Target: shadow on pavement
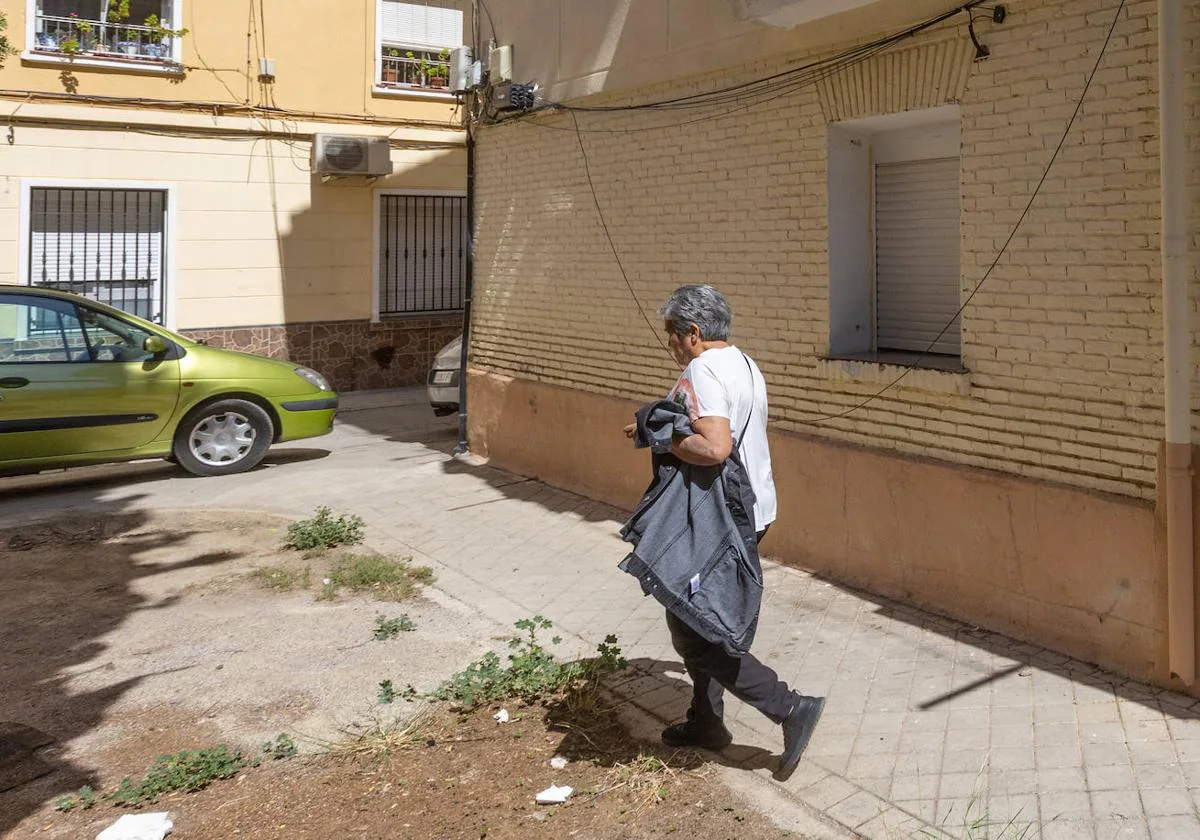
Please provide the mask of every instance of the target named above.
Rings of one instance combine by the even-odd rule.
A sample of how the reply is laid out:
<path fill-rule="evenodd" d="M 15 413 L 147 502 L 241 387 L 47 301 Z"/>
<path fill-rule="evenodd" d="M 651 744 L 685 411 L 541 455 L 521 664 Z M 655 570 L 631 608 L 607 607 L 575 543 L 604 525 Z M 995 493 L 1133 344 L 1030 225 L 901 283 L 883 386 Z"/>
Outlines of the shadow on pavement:
<path fill-rule="evenodd" d="M 1035 669 L 1067 679 L 1074 684 L 1113 693 L 1115 697 L 1157 710 L 1176 720 L 1200 720 L 1200 713 L 1191 708 L 1199 702 L 1196 698 L 1136 681 L 1107 670 L 1098 665 L 1073 658 L 1048 648 L 1014 639 L 1003 634 L 931 613 L 849 585 L 828 576 L 814 573 L 813 577 L 853 597 L 875 605 L 875 614 L 951 639 L 1010 662 L 1002 667 L 990 668 L 980 663 L 977 677 L 951 690 L 921 698 L 914 706 L 913 711 L 929 711 L 959 698 L 969 697 L 975 693 L 992 691 L 999 683 L 1027 679 Z M 970 667 L 970 662 L 958 657 L 958 668 Z"/>
<path fill-rule="evenodd" d="M 229 560 L 228 552 L 202 553 L 170 564 L 148 563 L 141 559 L 146 552 L 183 543 L 191 532 L 148 529 L 147 514 L 133 509 L 147 497 L 136 494 L 118 501 L 88 500 L 86 513 L 62 512 L 53 518 L 0 528 L 0 728 L 0 837 L 47 801 L 92 781 L 92 770 L 67 757 L 66 743 L 101 726 L 107 710 L 149 674 L 108 682 L 103 675 L 110 670 L 127 670 L 129 663 L 105 662 L 106 636 L 117 631 L 134 612 L 170 607 L 174 598 L 151 600 L 138 591 L 138 579 L 174 570 Z M 101 490 L 112 478 L 90 486 Z"/>

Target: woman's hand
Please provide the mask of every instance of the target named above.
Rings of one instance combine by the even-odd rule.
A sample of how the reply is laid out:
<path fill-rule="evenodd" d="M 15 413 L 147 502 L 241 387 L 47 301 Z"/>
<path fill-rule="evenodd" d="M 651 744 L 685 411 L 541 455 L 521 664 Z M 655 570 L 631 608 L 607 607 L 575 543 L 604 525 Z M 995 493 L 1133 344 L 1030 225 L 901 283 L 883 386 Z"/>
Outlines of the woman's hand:
<path fill-rule="evenodd" d="M 635 437 L 637 430 L 637 426 L 636 422 L 624 426 L 623 433 L 627 438 L 632 439 Z"/>

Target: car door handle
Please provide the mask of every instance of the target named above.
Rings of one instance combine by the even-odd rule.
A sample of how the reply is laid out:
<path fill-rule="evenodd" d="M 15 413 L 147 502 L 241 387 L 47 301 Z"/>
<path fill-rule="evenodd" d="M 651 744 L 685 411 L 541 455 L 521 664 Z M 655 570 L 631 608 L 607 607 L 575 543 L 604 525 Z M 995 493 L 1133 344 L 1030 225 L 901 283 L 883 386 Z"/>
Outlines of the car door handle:
<path fill-rule="evenodd" d="M 29 384 L 29 379 L 22 377 L 5 377 L 0 379 L 0 388 L 7 388 L 9 389 L 25 387 Z"/>

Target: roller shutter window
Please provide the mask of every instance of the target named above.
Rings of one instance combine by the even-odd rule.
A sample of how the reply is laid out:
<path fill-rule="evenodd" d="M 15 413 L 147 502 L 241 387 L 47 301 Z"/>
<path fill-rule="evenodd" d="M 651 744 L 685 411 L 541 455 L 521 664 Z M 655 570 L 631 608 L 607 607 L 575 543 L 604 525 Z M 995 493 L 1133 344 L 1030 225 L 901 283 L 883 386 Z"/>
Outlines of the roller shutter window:
<path fill-rule="evenodd" d="M 876 343 L 879 350 L 927 351 L 954 356 L 961 354 L 960 295 L 960 160 L 956 157 L 881 164 L 875 166 Z M 949 324 L 940 339 L 938 335 Z"/>

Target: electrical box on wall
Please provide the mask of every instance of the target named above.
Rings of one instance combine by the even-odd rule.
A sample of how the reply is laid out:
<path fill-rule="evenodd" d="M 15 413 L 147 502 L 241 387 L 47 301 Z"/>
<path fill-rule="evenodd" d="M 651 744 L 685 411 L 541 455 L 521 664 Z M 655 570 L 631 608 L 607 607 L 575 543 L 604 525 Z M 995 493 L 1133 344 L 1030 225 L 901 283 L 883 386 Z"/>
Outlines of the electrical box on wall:
<path fill-rule="evenodd" d="M 473 69 L 476 65 L 470 46 L 461 46 L 451 51 L 449 61 L 449 82 L 451 91 L 457 93 L 463 93 L 476 85 L 478 80 L 473 78 Z"/>
<path fill-rule="evenodd" d="M 513 77 L 513 48 L 510 44 L 492 49 L 489 56 L 489 81 L 493 84 L 506 81 L 510 81 Z"/>

